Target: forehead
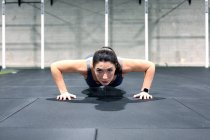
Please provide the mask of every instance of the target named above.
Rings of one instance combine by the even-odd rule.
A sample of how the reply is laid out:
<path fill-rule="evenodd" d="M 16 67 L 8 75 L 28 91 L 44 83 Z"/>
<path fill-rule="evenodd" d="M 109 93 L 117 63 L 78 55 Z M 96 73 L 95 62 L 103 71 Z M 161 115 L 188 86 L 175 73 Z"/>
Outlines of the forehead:
<path fill-rule="evenodd" d="M 107 62 L 103 61 L 99 62 L 95 65 L 95 68 L 99 68 L 103 69 L 112 68 L 116 66 L 112 63 L 108 61 Z"/>

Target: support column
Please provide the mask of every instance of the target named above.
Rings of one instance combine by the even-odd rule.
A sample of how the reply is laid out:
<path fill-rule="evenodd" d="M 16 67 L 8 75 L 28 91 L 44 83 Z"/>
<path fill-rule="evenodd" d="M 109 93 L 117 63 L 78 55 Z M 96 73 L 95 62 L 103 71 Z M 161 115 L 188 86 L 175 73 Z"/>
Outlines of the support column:
<path fill-rule="evenodd" d="M 45 59 L 44 54 L 44 0 L 41 0 L 41 69 L 44 69 L 44 57 Z"/>
<path fill-rule="evenodd" d="M 206 58 L 205 67 L 208 68 L 209 66 L 209 15 L 208 4 L 208 0 L 205 0 L 205 46 Z"/>
<path fill-rule="evenodd" d="M 6 67 L 6 62 L 5 61 L 6 57 L 5 53 L 6 55 L 5 41 L 5 0 L 2 0 L 2 68 L 5 69 Z"/>
<path fill-rule="evenodd" d="M 149 60 L 149 55 L 148 40 L 148 0 L 145 0 L 145 60 Z"/>
<path fill-rule="evenodd" d="M 107 0 L 105 0 L 105 45 L 106 47 L 109 46 L 109 1 Z"/>

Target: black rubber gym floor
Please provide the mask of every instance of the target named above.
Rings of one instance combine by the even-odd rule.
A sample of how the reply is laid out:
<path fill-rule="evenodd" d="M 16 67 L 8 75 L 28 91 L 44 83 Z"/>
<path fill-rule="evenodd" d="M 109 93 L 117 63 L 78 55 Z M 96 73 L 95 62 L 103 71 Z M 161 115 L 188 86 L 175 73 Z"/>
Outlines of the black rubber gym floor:
<path fill-rule="evenodd" d="M 88 88 L 82 76 L 77 74 L 65 74 L 64 77 L 70 92 L 77 95 L 77 99 L 70 101 L 58 101 L 54 98 L 59 94 L 53 80 L 49 69 L 42 70 L 36 69 L 19 69 L 16 73 L 4 74 L 0 74 L 0 140 L 85 140 L 169 140 L 209 140 L 210 136 L 210 69 L 191 67 L 156 67 L 156 73 L 151 91 L 154 99 L 146 101 L 138 100 L 133 98 L 134 94 L 138 93 L 143 81 L 143 73 L 130 73 L 126 75 L 122 84 L 116 88 Z"/>

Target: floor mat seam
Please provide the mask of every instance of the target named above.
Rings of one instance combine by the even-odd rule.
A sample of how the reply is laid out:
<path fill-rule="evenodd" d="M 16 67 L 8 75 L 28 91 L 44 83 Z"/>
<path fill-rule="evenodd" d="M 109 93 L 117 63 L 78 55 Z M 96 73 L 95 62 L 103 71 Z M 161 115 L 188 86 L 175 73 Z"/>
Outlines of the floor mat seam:
<path fill-rule="evenodd" d="M 2 115 L 0 116 L 3 116 L 3 119 L 0 120 L 0 124 L 1 123 L 15 114 L 19 112 L 25 108 L 33 103 L 40 98 L 38 98 L 34 99 L 33 101 L 31 101 L 25 105 L 22 105 L 24 106 L 19 109 L 15 111 L 8 115 L 4 116 Z"/>
<path fill-rule="evenodd" d="M 197 114 L 203 118 L 208 121 L 210 121 L 210 119 L 205 116 L 202 114 L 191 108 L 180 101 L 175 98 L 173 98 L 173 99 L 182 105 L 186 107 Z"/>

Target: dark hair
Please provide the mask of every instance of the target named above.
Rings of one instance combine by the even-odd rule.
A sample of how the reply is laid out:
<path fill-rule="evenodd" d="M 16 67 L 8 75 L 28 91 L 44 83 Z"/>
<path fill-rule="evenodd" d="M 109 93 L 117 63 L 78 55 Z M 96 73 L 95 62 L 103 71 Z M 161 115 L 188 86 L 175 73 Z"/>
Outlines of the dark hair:
<path fill-rule="evenodd" d="M 102 47 L 102 48 L 96 51 L 93 56 L 93 67 L 95 67 L 95 65 L 99 62 L 108 62 L 106 61 L 110 62 L 115 65 L 116 69 L 115 74 L 116 74 L 122 71 L 121 65 L 120 64 L 115 53 L 113 49 L 109 47 Z"/>

